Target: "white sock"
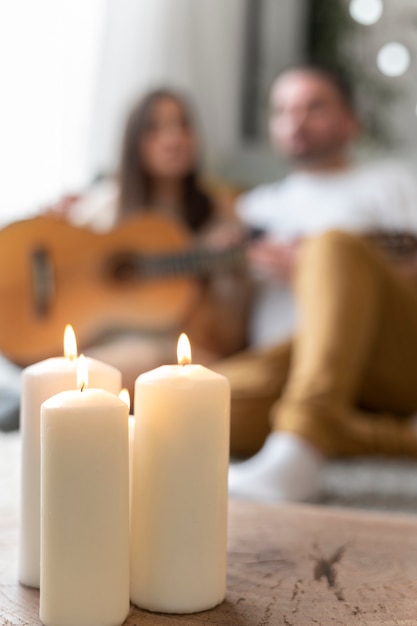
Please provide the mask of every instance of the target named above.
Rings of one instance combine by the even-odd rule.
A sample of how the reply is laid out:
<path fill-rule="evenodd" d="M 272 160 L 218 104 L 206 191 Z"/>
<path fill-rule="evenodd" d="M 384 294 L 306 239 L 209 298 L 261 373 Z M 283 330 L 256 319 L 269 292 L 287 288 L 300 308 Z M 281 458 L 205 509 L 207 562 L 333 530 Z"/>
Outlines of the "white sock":
<path fill-rule="evenodd" d="M 321 489 L 321 471 L 325 461 L 320 452 L 311 444 L 304 439 L 291 433 L 283 432 L 274 432 L 268 436 L 262 449 L 255 455 L 245 462 L 230 466 L 229 471 L 229 495 L 241 498 L 268 501 L 310 501 L 317 498 Z"/>

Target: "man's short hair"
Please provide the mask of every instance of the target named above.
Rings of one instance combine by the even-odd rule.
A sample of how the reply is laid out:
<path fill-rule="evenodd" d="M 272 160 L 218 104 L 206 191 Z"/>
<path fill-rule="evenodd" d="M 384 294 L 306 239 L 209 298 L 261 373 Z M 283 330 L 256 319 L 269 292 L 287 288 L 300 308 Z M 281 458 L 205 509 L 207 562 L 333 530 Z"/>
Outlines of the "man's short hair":
<path fill-rule="evenodd" d="M 337 91 L 345 105 L 354 112 L 356 113 L 357 109 L 354 94 L 351 83 L 343 73 L 343 72 L 324 65 L 311 63 L 307 63 L 289 67 L 278 75 L 277 78 L 288 72 L 304 72 L 308 74 L 314 75 L 322 79 L 332 86 Z"/>

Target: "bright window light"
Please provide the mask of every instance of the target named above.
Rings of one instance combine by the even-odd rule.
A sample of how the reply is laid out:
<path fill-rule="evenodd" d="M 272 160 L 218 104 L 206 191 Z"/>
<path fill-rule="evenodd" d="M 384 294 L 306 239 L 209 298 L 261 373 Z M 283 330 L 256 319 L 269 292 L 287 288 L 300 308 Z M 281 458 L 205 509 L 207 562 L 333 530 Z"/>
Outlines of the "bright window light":
<path fill-rule="evenodd" d="M 410 65 L 410 54 L 408 48 L 402 44 L 397 42 L 392 42 L 383 46 L 379 51 L 377 57 L 377 65 L 380 71 L 387 76 L 392 77 L 397 77 L 403 75 L 408 69 Z"/>
<path fill-rule="evenodd" d="M 359 23 L 365 25 L 373 25 L 379 20 L 383 12 L 383 5 L 382 0 L 351 0 L 349 8 L 350 14 L 353 19 Z"/>

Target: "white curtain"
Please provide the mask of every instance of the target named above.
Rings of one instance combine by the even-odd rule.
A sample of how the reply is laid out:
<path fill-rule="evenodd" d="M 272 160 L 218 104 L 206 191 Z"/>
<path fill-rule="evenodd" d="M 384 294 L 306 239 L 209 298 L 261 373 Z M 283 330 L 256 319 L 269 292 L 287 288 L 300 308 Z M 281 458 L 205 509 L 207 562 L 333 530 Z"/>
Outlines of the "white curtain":
<path fill-rule="evenodd" d="M 1 85 L 0 108 L 0 225 L 34 211 L 67 190 L 78 189 L 89 179 L 88 158 L 92 112 L 105 12 L 105 0 L 1 0 L 0 5 L 0 77 Z"/>

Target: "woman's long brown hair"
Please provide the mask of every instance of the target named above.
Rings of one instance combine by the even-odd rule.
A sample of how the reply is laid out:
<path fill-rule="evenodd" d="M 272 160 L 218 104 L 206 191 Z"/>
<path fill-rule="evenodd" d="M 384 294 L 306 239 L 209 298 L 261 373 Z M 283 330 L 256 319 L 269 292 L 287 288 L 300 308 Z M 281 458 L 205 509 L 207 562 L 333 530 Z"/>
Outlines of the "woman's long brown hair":
<path fill-rule="evenodd" d="M 148 127 L 153 108 L 159 100 L 168 98 L 176 101 L 183 110 L 188 123 L 193 127 L 193 121 L 190 108 L 184 98 L 173 91 L 166 89 L 160 89 L 151 92 L 134 106 L 129 116 L 125 127 L 119 172 L 119 210 L 121 217 L 135 213 L 149 207 L 152 175 L 147 171 L 141 158 L 138 146 Z M 207 194 L 202 191 L 198 184 L 198 167 L 197 162 L 194 167 L 183 179 L 183 219 L 191 230 L 197 231 L 205 225 L 213 215 L 214 208 Z"/>

